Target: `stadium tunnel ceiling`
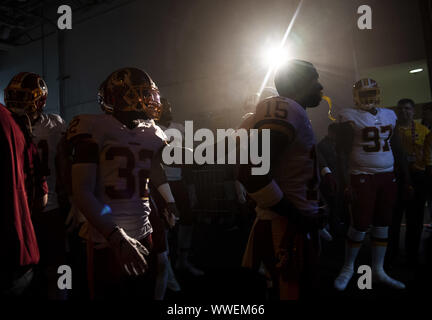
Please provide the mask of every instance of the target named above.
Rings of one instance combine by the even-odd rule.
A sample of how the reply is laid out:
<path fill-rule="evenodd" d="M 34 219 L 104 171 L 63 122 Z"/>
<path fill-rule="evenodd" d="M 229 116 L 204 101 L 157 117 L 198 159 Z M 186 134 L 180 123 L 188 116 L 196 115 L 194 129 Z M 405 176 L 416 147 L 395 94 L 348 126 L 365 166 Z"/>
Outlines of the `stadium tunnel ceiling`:
<path fill-rule="evenodd" d="M 360 67 L 370 67 L 389 64 L 395 64 L 412 60 L 422 59 L 424 55 L 424 41 L 421 29 L 419 9 L 416 1 L 371 0 L 367 2 L 373 9 L 373 32 L 355 30 L 353 36 L 356 49 L 363 52 L 358 56 Z M 57 10 L 60 5 L 67 4 L 72 8 L 74 25 L 120 7 L 138 1 L 136 0 L 28 0 L 2 0 L 0 4 L 0 49 L 9 49 L 14 46 L 25 45 L 57 31 L 57 20 L 59 16 Z M 337 38 L 339 33 L 346 33 L 350 28 L 350 20 L 355 21 L 357 8 L 362 2 L 358 0 L 343 1 L 339 0 L 315 0 L 310 2 L 305 1 L 302 12 L 312 7 L 319 8 L 319 12 L 309 11 L 314 15 L 311 21 L 322 20 L 332 31 L 327 34 L 325 38 Z M 335 32 L 335 28 L 331 28 L 332 23 L 327 19 L 329 16 L 347 20 L 347 30 L 340 30 Z M 257 5 L 256 1 L 240 0 L 233 0 L 231 6 L 239 8 L 239 4 L 247 7 Z M 397 50 L 393 50 L 380 56 L 380 48 L 397 46 Z M 285 7 L 294 9 L 298 1 L 287 1 Z M 183 2 L 182 6 L 195 6 L 194 2 Z M 297 23 L 302 29 L 302 20 L 306 17 L 301 13 L 301 18 Z M 276 2 L 269 1 L 267 12 Z M 147 6 L 158 6 L 158 3 L 147 2 Z M 312 34 L 308 36 L 315 38 Z M 403 43 L 407 45 L 397 45 Z"/>
<path fill-rule="evenodd" d="M 41 39 L 43 35 L 47 35 L 57 31 L 57 20 L 59 16 L 57 12 L 59 6 L 66 4 L 71 7 L 73 14 L 74 22 L 90 18 L 95 15 L 101 12 L 105 12 L 134 1 L 116 0 L 71 0 L 67 1 L 61 0 L 47 0 L 43 1 L 37 0 L 4 0 L 0 2 L 0 46 L 7 47 L 11 47 L 19 45 L 24 45 Z"/>

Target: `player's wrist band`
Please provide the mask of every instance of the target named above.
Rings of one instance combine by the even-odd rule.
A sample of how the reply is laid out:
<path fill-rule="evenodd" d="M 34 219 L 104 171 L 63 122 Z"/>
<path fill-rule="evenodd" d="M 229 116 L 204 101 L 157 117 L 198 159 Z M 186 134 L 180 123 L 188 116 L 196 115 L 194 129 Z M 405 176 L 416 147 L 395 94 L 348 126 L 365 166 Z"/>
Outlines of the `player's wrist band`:
<path fill-rule="evenodd" d="M 271 181 L 271 182 L 264 187 L 257 191 L 253 193 L 249 193 L 249 196 L 256 202 L 258 207 L 263 208 L 267 208 L 272 206 L 276 204 L 281 201 L 281 200 L 284 196 L 282 191 L 274 180 Z"/>
<path fill-rule="evenodd" d="M 157 189 L 161 195 L 167 203 L 171 203 L 175 202 L 174 196 L 173 196 L 169 185 L 166 181 L 166 183 L 161 184 Z"/>

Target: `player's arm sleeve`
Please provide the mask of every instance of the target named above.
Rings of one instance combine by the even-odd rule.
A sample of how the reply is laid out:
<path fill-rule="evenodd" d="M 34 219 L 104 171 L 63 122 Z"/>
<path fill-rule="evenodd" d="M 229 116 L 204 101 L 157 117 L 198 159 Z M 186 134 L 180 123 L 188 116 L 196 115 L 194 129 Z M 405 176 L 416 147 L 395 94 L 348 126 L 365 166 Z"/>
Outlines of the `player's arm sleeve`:
<path fill-rule="evenodd" d="M 84 215 L 93 227 L 94 227 L 106 238 L 116 226 L 111 217 L 111 210 L 108 206 L 101 203 L 95 196 L 94 192 L 96 181 L 97 164 L 93 163 L 76 163 L 72 165 L 72 180 L 73 200 L 77 207 Z"/>
<path fill-rule="evenodd" d="M 73 145 L 72 147 L 74 151 L 72 163 L 72 186 L 73 200 L 75 204 L 95 229 L 107 238 L 116 226 L 112 219 L 111 208 L 107 205 L 101 202 L 96 198 L 95 193 L 98 165 L 99 148 L 97 143 L 93 138 L 91 134 L 91 129 L 85 119 L 75 118 L 71 123 L 68 129 L 67 136 L 68 141 Z M 77 119 L 81 120 L 73 122 Z"/>
<path fill-rule="evenodd" d="M 162 148 L 153 156 L 151 165 L 150 178 L 153 184 L 166 202 L 169 203 L 175 202 L 174 198 L 171 191 L 169 184 L 166 177 L 165 172 L 162 166 Z"/>
<path fill-rule="evenodd" d="M 77 207 L 84 215 L 93 227 L 94 227 L 106 238 L 116 226 L 113 221 L 111 215 L 111 208 L 110 208 L 99 201 L 95 196 L 96 181 L 98 166 L 97 162 L 90 162 L 87 155 L 81 155 L 80 153 L 87 150 L 88 146 L 80 146 L 80 142 L 84 144 L 87 142 L 79 141 L 75 147 L 75 158 L 72 167 L 72 184 L 73 200 Z M 80 161 L 80 159 L 87 159 L 84 161 Z"/>
<path fill-rule="evenodd" d="M 162 165 L 163 163 L 163 152 L 168 145 L 168 138 L 164 132 L 158 127 L 156 127 L 156 134 L 160 139 L 160 147 L 158 151 L 154 155 L 151 160 L 150 179 L 152 183 L 157 189 L 160 194 L 167 203 L 174 203 L 175 201 L 168 183 L 165 172 Z"/>
<path fill-rule="evenodd" d="M 293 137 L 293 133 L 287 134 L 285 132 L 279 132 L 274 129 L 270 131 L 270 169 L 267 174 L 261 175 L 252 175 L 252 169 L 256 166 L 251 163 L 241 164 L 238 167 L 238 175 L 237 179 L 241 182 L 252 199 L 256 201 L 258 206 L 264 208 L 269 208 L 279 203 L 284 197 L 283 193 L 274 179 L 272 173 L 272 168 L 277 161 L 281 153 L 282 149 L 287 147 L 292 143 Z M 262 150 L 262 139 L 258 139 L 258 150 Z M 267 129 L 264 125 L 263 129 Z M 261 130 L 259 134 L 263 134 Z"/>
<path fill-rule="evenodd" d="M 72 160 L 73 163 L 98 163 L 99 151 L 99 147 L 95 138 L 93 134 L 94 128 L 97 124 L 93 123 L 92 118 L 84 115 L 76 116 L 70 123 L 67 129 L 66 134 L 66 142 L 73 151 L 73 155 Z"/>
<path fill-rule="evenodd" d="M 162 184 L 166 183 L 167 182 L 167 178 L 166 177 L 165 172 L 162 166 L 162 149 L 157 152 L 156 152 L 151 161 L 150 177 L 150 181 L 151 179 L 153 185 L 157 188 Z"/>
<path fill-rule="evenodd" d="M 270 135 L 271 141 L 271 153 L 270 170 L 268 174 L 262 175 L 252 175 L 251 173 L 252 165 L 239 165 L 238 179 L 244 186 L 250 197 L 256 202 L 258 207 L 267 208 L 278 214 L 286 217 L 293 223 L 299 223 L 301 218 L 301 213 L 291 201 L 286 198 L 283 192 L 278 185 L 272 175 L 272 168 L 278 159 L 281 153 L 281 148 L 288 147 L 294 137 L 291 135 L 286 135 L 286 132 L 283 133 L 272 130 Z"/>
<path fill-rule="evenodd" d="M 273 176 L 273 170 L 275 165 L 278 161 L 284 149 L 289 147 L 293 142 L 298 131 L 298 125 L 305 121 L 304 116 L 296 108 L 286 107 L 282 101 L 275 104 L 264 102 L 257 106 L 255 115 L 253 129 L 259 129 L 258 150 L 263 150 L 262 146 L 263 140 L 263 130 L 270 130 L 270 170 L 265 175 L 253 175 L 252 172 L 254 165 L 250 163 L 239 165 L 237 178 L 243 185 L 251 198 L 256 201 L 257 205 L 262 208 L 267 208 L 281 215 L 286 216 L 293 222 L 299 218 L 299 211 L 284 195 Z"/>

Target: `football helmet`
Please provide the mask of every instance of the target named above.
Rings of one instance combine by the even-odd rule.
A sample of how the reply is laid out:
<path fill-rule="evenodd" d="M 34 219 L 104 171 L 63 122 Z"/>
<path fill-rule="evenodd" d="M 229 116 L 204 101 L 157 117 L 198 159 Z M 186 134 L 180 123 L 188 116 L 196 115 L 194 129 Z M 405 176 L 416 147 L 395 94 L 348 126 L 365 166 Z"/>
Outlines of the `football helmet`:
<path fill-rule="evenodd" d="M 114 111 L 135 112 L 142 112 L 146 114 L 147 118 L 156 120 L 160 118 L 162 110 L 160 99 L 159 91 L 156 85 L 147 73 L 141 69 L 128 67 L 120 69 L 111 73 L 101 85 L 98 91 L 98 100 L 104 113 L 113 113 Z"/>
<path fill-rule="evenodd" d="M 367 77 L 356 82 L 353 87 L 353 98 L 355 107 L 360 109 L 367 110 L 378 107 L 380 104 L 380 89 L 376 81 Z"/>
<path fill-rule="evenodd" d="M 107 114 L 112 114 L 113 109 L 108 107 L 107 109 L 105 106 L 104 100 L 103 98 L 105 95 L 106 86 L 107 80 L 105 80 L 100 86 L 98 90 L 97 96 L 99 105 L 100 105 L 102 111 Z"/>
<path fill-rule="evenodd" d="M 4 98 L 7 108 L 12 112 L 18 114 L 26 114 L 41 113 L 43 108 L 46 104 L 48 92 L 47 86 L 44 80 L 37 74 L 28 72 L 21 72 L 13 77 L 4 91 Z"/>

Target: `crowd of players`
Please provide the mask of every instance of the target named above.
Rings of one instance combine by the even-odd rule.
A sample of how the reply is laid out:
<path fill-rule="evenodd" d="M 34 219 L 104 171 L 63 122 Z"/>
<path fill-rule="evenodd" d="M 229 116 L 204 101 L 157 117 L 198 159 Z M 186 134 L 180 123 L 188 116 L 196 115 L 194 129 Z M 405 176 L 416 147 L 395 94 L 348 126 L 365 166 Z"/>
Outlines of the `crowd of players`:
<path fill-rule="evenodd" d="M 26 71 L 15 75 L 5 90 L 5 106 L 0 105 L 2 169 L 1 177 L 3 210 L 0 234 L 2 240 L 0 280 L 2 296 L 20 296 L 36 290 L 50 299 L 70 299 L 70 291 L 59 289 L 57 268 L 73 260 L 74 274 L 82 285 L 72 291 L 91 299 L 106 299 L 120 297 L 142 297 L 163 300 L 167 287 L 175 291 L 181 290 L 171 265 L 167 233 L 178 223 L 176 267 L 198 277 L 205 274 L 189 261 L 194 221 L 191 208 L 195 202 L 193 181 L 186 179 L 188 166 L 168 166 L 163 163 L 162 150 L 168 143 L 185 153 L 190 151 L 174 141 L 168 141 L 164 131 L 172 127 L 184 132 L 183 126 L 172 121 L 170 102 L 160 97 L 157 86 L 146 72 L 136 68 L 123 68 L 110 74 L 98 89 L 98 97 L 103 114 L 78 115 L 67 126 L 61 116 L 43 113 L 48 93 L 47 85 L 40 76 Z M 322 238 L 331 239 L 330 233 L 346 233 L 345 261 L 334 282 L 336 290 L 344 291 L 353 276 L 356 258 L 366 235 L 370 234 L 373 280 L 397 289 L 405 289 L 404 283 L 390 277 L 384 270 L 385 258 L 389 264 L 399 256 L 399 238 L 402 215 L 406 212 L 406 240 L 407 262 L 416 266 L 423 227 L 424 211 L 432 178 L 432 135 L 426 125 L 432 124 L 432 105 L 425 106 L 424 125 L 413 120 L 415 103 L 409 99 L 399 100 L 396 112 L 380 107 L 378 83 L 371 79 L 360 79 L 353 86 L 354 107 L 341 110 L 336 123 L 330 125 L 328 136 L 317 145 L 306 108 L 318 107 L 322 98 L 322 88 L 317 70 L 311 63 L 293 59 L 277 70 L 274 81 L 277 92 L 256 104 L 238 127 L 246 129 L 270 130 L 271 167 L 267 175 L 251 175 L 253 163 L 236 165 L 238 201 L 253 203 L 255 218 L 244 253 L 242 266 L 264 273 L 271 284 L 270 297 L 276 299 L 297 299 L 310 293 L 319 285 L 319 265 Z M 348 227 L 340 231 L 341 221 Z"/>

